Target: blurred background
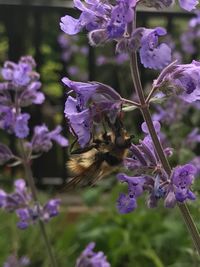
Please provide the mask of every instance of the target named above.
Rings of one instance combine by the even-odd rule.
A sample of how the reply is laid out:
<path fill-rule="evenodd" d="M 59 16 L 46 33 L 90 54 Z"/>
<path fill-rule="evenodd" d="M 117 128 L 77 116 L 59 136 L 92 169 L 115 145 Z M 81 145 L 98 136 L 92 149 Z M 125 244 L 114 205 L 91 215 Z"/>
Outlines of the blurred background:
<path fill-rule="evenodd" d="M 162 205 L 153 211 L 146 208 L 144 198 L 140 199 L 137 210 L 133 213 L 126 215 L 119 215 L 115 207 L 118 194 L 123 187 L 116 182 L 115 173 L 106 179 L 99 185 L 93 188 L 75 190 L 64 194 L 59 191 L 67 177 L 65 165 L 68 155 L 68 151 L 55 145 L 52 150 L 33 162 L 33 172 L 37 186 L 40 190 L 40 198 L 44 200 L 56 195 L 62 198 L 63 202 L 60 215 L 47 225 L 48 230 L 60 267 L 71 267 L 75 265 L 75 259 L 89 242 L 93 241 L 97 243 L 96 249 L 104 251 L 113 267 L 174 267 L 199 266 L 200 262 L 193 249 L 192 243 L 185 226 L 177 209 L 165 210 Z M 76 36 L 68 36 L 62 33 L 59 26 L 60 16 L 69 15 L 78 16 L 78 12 L 74 10 L 72 1 L 42 0 L 0 0 L 0 66 L 8 59 L 17 62 L 22 55 L 32 55 L 37 62 L 37 71 L 41 74 L 42 89 L 46 97 L 45 103 L 40 106 L 31 106 L 30 110 L 32 117 L 30 122 L 31 126 L 45 122 L 51 130 L 58 124 L 63 125 L 63 133 L 72 143 L 74 139 L 69 133 L 67 124 L 64 118 L 63 111 L 67 92 L 61 82 L 61 78 L 65 76 L 77 81 L 98 81 L 108 84 L 114 88 L 124 97 L 134 99 L 133 89 L 129 69 L 129 63 L 127 55 L 116 55 L 114 43 L 109 44 L 105 47 L 94 48 L 89 46 L 86 31 Z M 188 64 L 192 58 L 198 59 L 200 54 L 199 50 L 200 28 L 198 23 L 195 29 L 190 27 L 188 23 L 190 19 L 198 15 L 182 12 L 174 6 L 173 10 L 159 11 L 142 9 L 138 10 L 138 26 L 153 28 L 157 26 L 165 27 L 169 33 L 165 40 L 172 47 L 174 59 Z M 37 227 L 30 227 L 24 231 L 18 230 L 15 223 L 16 219 L 14 214 L 6 215 L 0 210 L 1 221 L 0 226 L 0 267 L 9 255 L 14 253 L 20 256 L 27 255 L 30 259 L 32 267 L 45 267 L 49 266 L 44 245 Z M 175 152 L 171 160 L 171 165 L 187 162 L 200 155 L 199 143 L 184 145 L 188 135 L 195 127 L 200 125 L 199 109 L 190 106 L 185 112 L 179 107 L 174 118 L 173 124 L 163 119 L 163 130 Z M 141 115 L 137 110 L 125 116 L 125 125 L 129 132 L 135 134 L 137 142 L 141 136 L 140 126 L 142 122 Z M 23 176 L 22 170 L 5 167 L 0 167 L 0 177 L 1 187 L 8 187 L 12 184 L 13 178 L 18 178 Z M 143 87 L 148 91 L 159 72 L 145 69 L 140 66 Z M 200 225 L 200 201 L 198 200 L 190 206 L 196 221 Z M 1 142 L 8 142 L 13 149 L 16 143 L 14 138 L 0 131 Z M 160 104 L 167 113 L 173 107 Z M 159 113 L 158 109 L 152 105 L 152 112 L 155 116 Z M 199 189 L 197 180 L 195 187 L 197 194 Z"/>

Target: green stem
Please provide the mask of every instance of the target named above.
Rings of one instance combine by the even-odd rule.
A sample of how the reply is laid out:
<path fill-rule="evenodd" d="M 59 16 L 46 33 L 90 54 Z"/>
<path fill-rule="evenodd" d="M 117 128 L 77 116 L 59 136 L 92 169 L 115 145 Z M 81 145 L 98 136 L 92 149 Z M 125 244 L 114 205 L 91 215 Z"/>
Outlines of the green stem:
<path fill-rule="evenodd" d="M 146 123 L 153 142 L 158 156 L 161 162 L 163 167 L 168 175 L 170 176 L 171 174 L 171 167 L 164 153 L 164 151 L 156 133 L 151 116 L 149 108 L 149 104 L 146 102 L 141 83 L 138 66 L 136 53 L 131 53 L 130 56 L 130 63 L 131 73 L 133 81 L 134 87 L 138 95 L 141 106 L 141 111 L 144 119 Z M 179 209 L 186 224 L 188 230 L 191 236 L 199 255 L 200 255 L 200 236 L 198 230 L 188 209 L 187 205 L 183 203 L 184 204 L 178 204 Z"/>
<path fill-rule="evenodd" d="M 23 159 L 22 163 L 24 168 L 27 181 L 31 190 L 33 199 L 36 204 L 37 206 L 39 202 L 38 201 L 37 192 L 34 181 L 30 164 L 30 160 L 27 156 L 24 148 L 24 144 L 22 140 L 20 138 L 19 142 L 22 155 L 22 159 Z M 41 220 L 39 220 L 39 225 L 42 237 L 43 237 L 45 244 L 49 257 L 51 264 L 52 267 L 58 267 L 55 257 L 52 250 L 48 236 L 46 230 L 44 222 Z"/>

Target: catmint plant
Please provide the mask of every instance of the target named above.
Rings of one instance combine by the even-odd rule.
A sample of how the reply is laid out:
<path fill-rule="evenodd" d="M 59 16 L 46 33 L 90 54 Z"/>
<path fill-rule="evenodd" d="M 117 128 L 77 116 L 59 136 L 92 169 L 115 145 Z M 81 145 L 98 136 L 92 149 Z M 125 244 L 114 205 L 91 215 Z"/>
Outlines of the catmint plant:
<path fill-rule="evenodd" d="M 76 262 L 76 267 L 108 267 L 112 266 L 108 263 L 107 258 L 104 254 L 104 253 L 100 251 L 101 252 L 94 252 L 93 250 L 95 246 L 95 244 L 93 241 L 91 244 L 90 242 L 84 250 L 79 257 Z"/>
<path fill-rule="evenodd" d="M 62 128 L 58 125 L 54 130 L 50 131 L 45 124 L 34 126 L 32 137 L 30 136 L 29 121 L 31 117 L 30 113 L 24 112 L 24 108 L 34 104 L 38 105 L 43 103 L 45 99 L 44 94 L 40 91 L 41 85 L 39 74 L 35 70 L 36 64 L 34 60 L 31 56 L 20 57 L 19 63 L 15 63 L 7 60 L 1 70 L 2 82 L 0 82 L 0 128 L 10 135 L 14 135 L 17 142 L 16 151 L 12 151 L 6 144 L 0 143 L 0 165 L 7 164 L 12 167 L 22 164 L 24 171 L 24 175 L 25 179 L 17 179 L 14 183 L 14 192 L 8 193 L 1 189 L 0 192 L 0 208 L 8 212 L 15 212 L 19 219 L 17 226 L 21 229 L 26 229 L 29 225 L 38 224 L 40 228 L 42 236 L 45 242 L 52 266 L 56 267 L 57 264 L 51 248 L 45 228 L 45 224 L 53 217 L 58 215 L 60 199 L 52 199 L 43 205 L 39 201 L 31 168 L 32 160 L 42 155 L 42 153 L 47 152 L 51 149 L 54 141 L 62 147 L 68 146 L 68 141 L 61 133 Z"/>
<path fill-rule="evenodd" d="M 137 200 L 142 194 L 147 194 L 147 206 L 154 209 L 161 200 L 166 208 L 173 208 L 176 204 L 180 210 L 199 255 L 200 253 L 200 236 L 186 204 L 187 201 L 194 201 L 196 197 L 192 190 L 192 185 L 199 170 L 190 161 L 180 165 L 171 166 L 168 159 L 173 153 L 173 149 L 167 143 L 161 131 L 161 126 L 158 120 L 162 120 L 168 123 L 174 123 L 164 114 L 154 114 L 154 122 L 150 111 L 150 107 L 157 95 L 161 93 L 168 106 L 175 106 L 172 111 L 178 114 L 183 105 L 183 113 L 186 105 L 194 105 L 200 101 L 200 62 L 194 60 L 189 64 L 180 64 L 176 61 L 172 62 L 172 55 L 170 46 L 165 42 L 166 30 L 158 25 L 155 29 L 150 29 L 143 27 L 137 27 L 136 13 L 138 6 L 152 7 L 156 9 L 169 8 L 175 3 L 171 0 L 119 0 L 115 2 L 94 0 L 83 2 L 79 0 L 74 0 L 74 5 L 80 12 L 78 19 L 67 15 L 61 18 L 60 27 L 67 35 L 75 35 L 84 30 L 88 31 L 88 38 L 91 46 L 102 46 L 114 41 L 117 54 L 125 53 L 129 56 L 131 75 L 135 92 L 137 96 L 137 102 L 122 97 L 112 88 L 104 84 L 93 82 L 84 83 L 72 81 L 65 77 L 62 81 L 70 90 L 73 96 L 69 95 L 65 105 L 65 116 L 69 124 L 71 132 L 77 139 L 81 148 L 87 147 L 95 134 L 96 129 L 105 119 L 112 126 L 123 111 L 131 111 L 139 108 L 145 121 L 141 127 L 145 137 L 136 144 L 131 144 L 129 156 L 124 161 L 124 166 L 129 173 L 120 173 L 116 176 L 120 182 L 127 184 L 128 193 L 121 193 L 117 201 L 117 207 L 120 213 L 128 213 L 134 211 L 137 206 Z M 151 90 L 146 94 L 142 87 L 139 72 L 137 54 L 139 55 L 140 62 L 144 67 L 160 71 L 158 77 L 153 81 Z M 199 1 L 195 0 L 180 0 L 175 2 L 183 9 L 189 12 L 195 9 Z M 157 107 L 160 112 L 159 102 L 155 102 Z M 193 134 L 199 140 L 196 130 Z"/>
<path fill-rule="evenodd" d="M 28 257 L 27 256 L 23 256 L 20 258 L 19 258 L 14 254 L 13 254 L 9 256 L 5 262 L 4 261 L 3 267 L 21 267 L 30 266 L 30 261 Z"/>

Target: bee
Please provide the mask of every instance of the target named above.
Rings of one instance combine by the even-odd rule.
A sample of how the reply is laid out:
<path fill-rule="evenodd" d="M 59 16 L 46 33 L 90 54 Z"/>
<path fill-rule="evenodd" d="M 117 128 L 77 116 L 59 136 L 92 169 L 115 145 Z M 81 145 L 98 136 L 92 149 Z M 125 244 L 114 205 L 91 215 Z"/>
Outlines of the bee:
<path fill-rule="evenodd" d="M 91 145 L 82 149 L 78 149 L 72 152 L 70 159 L 68 160 L 66 164 L 68 172 L 72 178 L 70 180 L 66 185 L 66 188 L 75 187 L 76 185 L 87 186 L 87 185 L 92 186 L 98 181 L 109 174 L 116 170 L 128 153 L 128 148 L 130 147 L 133 136 L 129 136 L 127 132 L 124 128 L 121 121 L 118 117 L 113 125 L 109 123 L 110 132 L 106 132 L 102 134 L 93 140 Z"/>

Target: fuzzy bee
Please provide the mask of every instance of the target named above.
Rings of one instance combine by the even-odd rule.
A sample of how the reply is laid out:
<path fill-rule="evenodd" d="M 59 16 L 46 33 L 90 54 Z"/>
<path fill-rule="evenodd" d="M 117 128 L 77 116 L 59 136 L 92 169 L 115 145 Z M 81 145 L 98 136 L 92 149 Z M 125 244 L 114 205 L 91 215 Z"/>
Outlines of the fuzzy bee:
<path fill-rule="evenodd" d="M 97 138 L 93 139 L 92 144 L 87 147 L 82 149 L 78 149 L 73 152 L 70 158 L 67 162 L 67 168 L 68 172 L 72 178 L 70 180 L 66 185 L 67 188 L 74 187 L 77 185 L 84 186 L 90 185 L 91 186 L 104 177 L 116 170 L 118 166 L 122 163 L 123 159 L 127 156 L 128 150 L 131 144 L 131 140 L 133 136 L 129 136 L 124 128 L 122 123 L 119 117 L 113 125 L 109 124 L 110 132 L 106 132 L 102 134 Z"/>

